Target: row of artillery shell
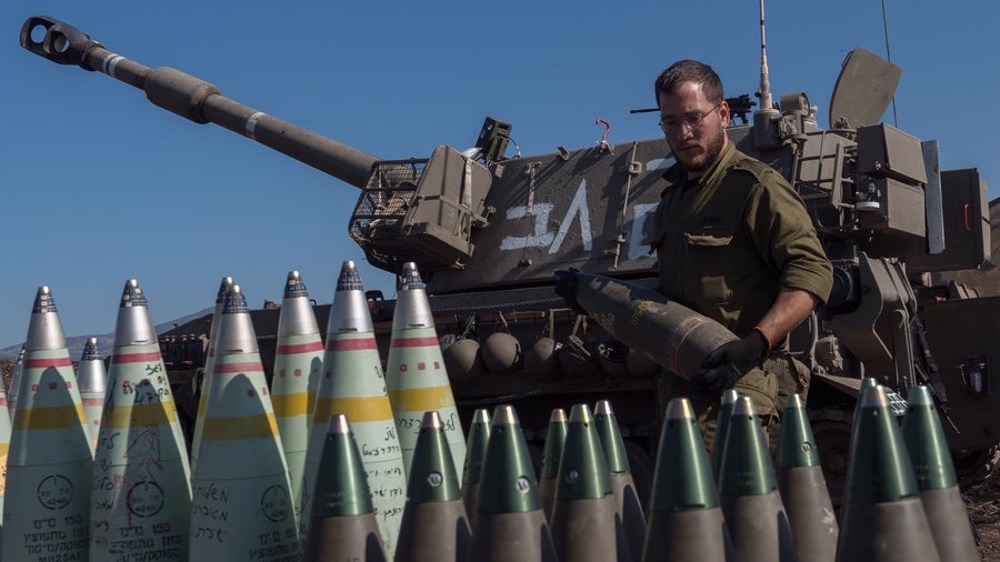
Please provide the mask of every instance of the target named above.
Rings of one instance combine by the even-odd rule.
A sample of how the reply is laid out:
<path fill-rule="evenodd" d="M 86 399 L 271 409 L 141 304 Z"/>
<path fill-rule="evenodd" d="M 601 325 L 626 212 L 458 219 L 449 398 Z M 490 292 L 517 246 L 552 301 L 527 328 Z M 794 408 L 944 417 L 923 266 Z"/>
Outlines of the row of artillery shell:
<path fill-rule="evenodd" d="M 201 437 L 207 446 L 194 473 L 193 501 L 179 429 L 143 294 L 132 281 L 123 294 L 96 463 L 91 462 L 90 438 L 54 304 L 47 290 L 39 291 L 26 345 L 20 407 L 13 419 L 9 463 L 12 493 L 4 508 L 4 559 L 35 560 L 89 544 L 92 559 L 116 559 L 125 552 L 183 558 L 189 540 L 193 559 L 240 556 L 258 559 L 298 559 L 298 545 L 292 489 L 245 302 L 237 286 L 225 294 Z M 716 489 L 690 406 L 681 400 L 667 409 L 649 521 L 652 528 L 640 550 L 628 534 L 626 499 L 616 500 L 612 487 L 621 435 L 599 435 L 601 407 L 596 419 L 580 404 L 570 414 L 559 458 L 549 531 L 523 437 L 511 407 L 497 409 L 487 445 L 470 443 L 469 452 L 485 451 L 480 462 L 453 451 L 447 418 L 421 413 L 410 451 L 410 503 L 402 512 L 403 557 L 419 548 L 410 544 L 442 532 L 414 531 L 421 507 L 407 520 L 409 506 L 452 502 L 443 519 L 460 521 L 463 504 L 446 491 L 457 489 L 458 475 L 443 468 L 453 458 L 466 458 L 466 467 L 481 466 L 479 478 L 463 475 L 463 482 L 479 485 L 470 538 L 456 522 L 455 557 L 469 551 L 475 559 L 635 560 L 644 559 L 731 559 L 730 544 L 742 560 L 825 560 L 832 548 L 814 548 L 818 554 L 803 552 L 805 531 L 796 528 L 792 505 L 795 491 L 778 493 L 779 482 L 803 482 L 826 491 L 814 475 L 798 477 L 790 469 L 813 466 L 810 433 L 799 401 L 790 405 L 776 460 L 781 476 L 776 477 L 749 400 L 742 398 L 733 401 L 723 442 Z M 939 423 L 926 388 L 911 391 L 907 444 L 917 470 L 914 476 L 888 408 L 883 390 L 868 384 L 859 403 L 838 559 L 890 560 L 880 545 L 924 559 L 939 551 L 943 560 L 976 559 L 959 500 Z M 430 340 L 420 314 L 430 315 L 425 303 L 395 329 L 393 339 Z M 407 421 L 426 404 L 426 387 L 385 387 L 380 392 L 410 400 Z M 320 499 L 331 472 L 317 467 L 315 506 L 307 512 L 311 518 L 340 499 Z M 434 357 L 401 358 L 395 371 L 403 382 L 409 369 L 424 372 Z M 421 439 L 431 430 L 438 436 L 435 454 L 419 453 Z M 837 535 L 833 517 L 811 517 L 824 523 L 814 535 Z M 406 284 L 422 292 L 413 270 Z M 192 510 L 176 509 L 184 500 L 185 490 Z M 909 539 L 915 528 L 923 541 Z M 36 503 L 48 511 L 30 511 Z M 96 517 L 95 505 L 107 513 Z"/>
<path fill-rule="evenodd" d="M 851 442 L 851 457 L 842 515 L 842 530 L 837 553 L 837 561 L 857 559 L 887 560 L 970 561 L 979 560 L 967 515 L 959 493 L 953 466 L 930 388 L 921 386 L 911 388 L 908 395 L 908 407 L 901 431 L 891 413 L 885 389 L 866 378 L 859 400 Z"/>
<path fill-rule="evenodd" d="M 587 426 L 593 423 L 586 409 L 578 405 L 571 415 L 561 458 L 568 465 L 557 485 L 559 491 L 549 539 L 541 529 L 535 534 L 522 535 L 525 528 L 533 529 L 538 522 L 538 502 L 521 490 L 531 490 L 530 464 L 511 409 L 499 410 L 496 418 L 504 421 L 494 432 L 509 436 L 491 447 L 495 458 L 504 459 L 499 470 L 489 471 L 485 479 L 491 489 L 504 490 L 493 486 L 501 473 L 500 482 L 512 481 L 520 496 L 513 499 L 488 494 L 477 514 L 491 524 L 475 524 L 489 547 L 482 547 L 481 554 L 499 552 L 506 556 L 551 558 L 553 550 L 565 560 L 632 559 L 622 548 L 623 541 L 617 529 L 609 529 L 608 517 L 599 515 L 615 510 L 609 509 L 610 481 L 605 478 L 614 462 L 602 461 L 595 451 L 599 446 L 593 431 L 586 431 Z M 718 498 L 713 498 L 705 486 L 670 486 L 685 481 L 684 474 L 700 473 L 704 481 L 708 462 L 698 434 L 689 406 L 682 401 L 670 405 L 661 451 L 661 463 L 667 458 L 686 460 L 667 464 L 663 476 L 658 465 L 650 522 L 654 529 L 646 546 L 646 559 L 687 559 L 690 555 L 703 559 L 714 559 L 705 539 L 713 539 L 712 528 L 723 531 L 714 554 L 724 560 L 733 555 L 727 544 Z M 417 444 L 410 480 L 410 499 L 402 529 L 407 547 L 400 552 L 407 553 L 433 551 L 437 559 L 460 559 L 465 547 L 476 548 L 476 541 L 467 534 L 463 508 L 457 497 L 457 476 L 450 464 L 451 456 L 444 447 L 443 425 L 436 414 L 426 415 Z M 759 428 L 746 399 L 734 401 L 719 482 L 723 506 L 730 499 L 735 506 L 721 511 L 738 516 L 741 494 L 758 501 L 749 503 L 750 511 L 759 518 L 762 513 L 780 513 L 780 507 L 774 503 L 774 479 L 752 468 L 761 462 L 759 456 L 754 460 L 754 451 L 763 451 L 763 440 L 753 437 Z M 953 469 L 939 458 L 941 450 L 933 444 L 935 432 L 940 436 L 940 429 L 927 390 L 920 388 L 910 393 L 910 409 L 904 429 L 914 427 L 905 433 L 918 449 L 910 449 L 930 495 L 945 495 L 939 492 L 953 487 Z M 786 411 L 785 423 L 776 457 L 780 474 L 782 468 L 800 468 L 816 465 L 814 451 L 801 445 L 812 441 L 807 424 L 793 421 L 803 413 L 800 400 L 795 399 Z M 877 443 L 888 442 L 881 431 L 868 431 L 863 421 L 869 417 L 881 421 L 889 418 L 885 404 L 878 404 L 880 390 L 862 398 L 859 424 L 860 436 L 855 443 L 871 442 L 873 434 Z M 888 492 L 875 492 L 876 516 L 862 519 L 866 524 L 878 520 L 879 510 L 886 511 L 885 502 L 896 503 L 897 509 L 888 509 L 905 523 L 919 525 L 919 517 L 913 518 L 910 502 L 899 504 L 894 500 L 908 485 L 897 481 Z M 794 560 L 796 555 L 782 549 L 782 531 L 775 533 L 773 526 L 743 522 L 757 530 L 756 540 L 777 535 L 778 560 Z M 864 505 L 872 498 L 864 492 L 872 481 L 867 479 L 852 485 L 854 504 Z M 770 559 L 771 554 L 755 552 L 769 548 L 752 545 L 757 551 L 736 547 L 742 559 Z M 952 525 L 946 535 L 959 538 L 970 535 L 962 519 L 951 518 Z M 377 559 L 379 541 L 367 540 L 364 546 L 369 559 Z M 429 429 L 434 432 L 433 447 L 420 445 Z M 972 552 L 941 559 L 970 560 L 976 557 L 973 547 Z M 883 448 L 883 454 L 899 457 L 898 444 Z M 658 552 L 657 547 L 684 551 L 675 558 L 669 558 L 668 553 Z M 337 492 L 335 501 L 317 509 L 344 504 L 344 493 Z M 362 476 L 346 484 L 348 488 L 360 490 L 359 483 L 368 479 Z M 863 463 L 859 460 L 851 469 L 869 474 L 870 470 L 859 468 Z M 880 535 L 868 542 L 882 545 L 887 537 Z M 336 483 L 323 478 L 322 485 L 336 488 Z M 343 470 L 322 470 L 327 474 L 345 474 Z M 470 451 L 482 450 L 481 445 L 470 443 Z M 477 413 L 477 423 L 484 424 L 484 414 Z M 329 528 L 331 523 L 327 521 L 315 531 Z M 360 497 L 371 499 L 366 487 Z M 865 559 L 893 559 L 874 557 L 868 551 Z M 594 540 L 610 534 L 614 540 Z M 799 552 L 798 559 L 821 559 L 808 557 Z M 319 538 L 309 538 L 306 545 L 312 545 Z M 426 525 L 437 526 L 434 532 L 427 531 Z M 377 536 L 376 530 L 360 536 Z M 609 544 L 616 546 L 613 555 L 608 549 Z M 934 544 L 923 555 L 934 552 Z M 426 505 L 438 502 L 447 505 L 437 506 Z M 474 464 L 467 456 L 467 467 Z M 479 433 L 470 433 L 470 441 Z M 738 536 L 733 544 L 742 544 Z M 881 423 L 882 428 L 895 426 Z M 664 524 L 661 534 L 658 522 Z M 318 520 L 314 509 L 313 520 Z M 524 527 L 525 518 L 530 527 Z M 492 462 L 484 459 L 487 466 Z"/>
<path fill-rule="evenodd" d="M 256 424 L 268 440 L 251 447 L 258 456 L 271 450 L 274 443 L 284 454 L 282 471 L 275 467 L 274 472 L 286 475 L 285 483 L 266 480 L 254 485 L 258 490 L 268 483 L 260 504 L 272 506 L 265 519 L 280 519 L 281 527 L 265 538 L 265 533 L 243 532 L 237 537 L 256 547 L 249 555 L 281 555 L 291 551 L 293 535 L 304 541 L 310 535 L 315 490 L 324 485 L 328 475 L 319 465 L 329 419 L 335 414 L 345 414 L 354 427 L 366 482 L 372 483 L 368 492 L 386 553 L 393 556 L 406 496 L 406 466 L 415 446 L 422 414 L 429 410 L 440 412 L 453 452 L 464 456 L 465 444 L 419 273 L 411 263 L 404 267 L 395 315 L 388 371 L 383 374 L 362 286 L 353 262 L 345 263 L 339 277 L 324 348 L 308 300 L 308 293 L 296 272 L 289 274 L 280 322 L 274 381 L 272 384 L 273 411 L 233 417 L 227 431 L 241 431 Z M 193 457 L 196 458 L 196 501 L 201 489 L 212 489 L 197 480 L 207 448 L 202 446 L 211 439 L 212 400 L 221 394 L 218 385 L 231 386 L 226 374 L 254 375 L 246 393 L 266 394 L 267 388 L 256 381 L 256 372 L 244 372 L 247 363 L 259 369 L 259 357 L 247 314 L 242 314 L 239 330 L 220 329 L 210 346 L 209 361 L 212 366 L 202 409 L 202 428 L 196 429 Z M 227 287 L 226 279 L 220 288 L 225 302 L 218 318 L 224 323 L 229 314 L 229 294 L 237 291 Z M 236 366 L 220 365 L 233 350 L 251 351 L 257 363 L 249 357 L 235 358 Z M 231 542 L 231 532 L 223 528 L 202 531 L 208 537 L 218 538 L 220 532 Z M 245 495 L 230 482 L 227 496 Z M 296 527 L 292 532 L 285 526 L 286 510 L 292 515 L 287 520 Z M 213 480 L 216 491 L 222 489 L 221 475 Z M 241 391 L 221 400 L 222 404 L 241 395 Z M 263 430 L 264 424 L 252 420 L 266 419 L 270 433 Z M 201 512 L 215 514 L 219 506 Z M 228 458 L 243 458 L 234 452 Z"/>
<path fill-rule="evenodd" d="M 186 470 L 187 458 L 176 414 L 144 296 L 136 281 L 130 281 L 123 291 L 110 370 L 105 381 L 103 371 L 87 364 L 100 358 L 84 355 L 79 375 L 73 373 L 61 324 L 51 293 L 45 286 L 37 292 L 29 325 L 10 436 L 10 448 L 6 457 L 7 473 L 2 550 L 3 560 L 34 560 L 69 559 L 116 560 L 127 554 L 179 560 L 187 556 L 187 518 L 190 512 L 190 478 Z M 93 398 L 108 383 L 98 424 L 88 420 L 80 394 Z"/>
<path fill-rule="evenodd" d="M 724 396 L 726 425 L 718 440 L 719 474 L 714 478 L 691 407 L 685 400 L 673 401 L 668 408 L 661 440 L 643 554 L 633 560 L 833 561 L 838 560 L 979 560 L 933 402 L 926 387 L 911 388 L 908 411 L 901 436 L 882 389 L 872 386 L 860 399 L 857 430 L 852 443 L 852 459 L 844 515 L 844 530 L 841 534 L 819 465 L 819 460 L 802 401 L 797 395 L 789 398 L 773 465 L 760 424 L 747 397 Z M 542 485 L 556 485 L 549 521 L 555 549 L 562 560 L 625 559 L 621 521 L 614 537 L 591 519 L 598 513 L 603 482 L 601 462 L 583 463 L 591 470 L 579 472 L 580 458 L 592 458 L 593 443 L 575 444 L 569 454 L 570 430 L 564 411 L 553 412 L 542 472 Z M 590 493 L 568 495 L 588 501 L 560 513 L 568 491 L 582 488 Z M 548 461 L 558 453 L 561 441 L 563 449 L 558 470 Z M 576 524 L 566 526 L 565 517 L 572 515 Z M 620 546 L 613 554 L 607 546 Z"/>
<path fill-rule="evenodd" d="M 577 405 L 569 418 L 566 443 L 561 454 L 567 478 L 559 480 L 552 533 L 541 507 L 537 483 L 525 442 L 512 406 L 498 406 L 491 423 L 485 410 L 477 411 L 471 430 L 462 488 L 452 458 L 443 421 L 437 412 L 428 412 L 423 415 L 409 474 L 408 494 L 395 555 L 396 562 L 423 560 L 632 560 L 619 525 L 608 465 L 605 459 L 596 422 L 584 405 Z M 333 555 L 362 560 L 385 560 L 387 554 L 379 548 L 380 538 L 360 452 L 345 416 L 336 414 L 327 426 L 318 469 L 329 477 L 318 480 L 310 511 L 305 546 L 305 560 L 324 560 Z M 470 526 L 465 505 L 475 505 Z M 609 405 L 598 407 L 603 416 L 610 414 Z"/>
<path fill-rule="evenodd" d="M 462 459 L 465 455 L 465 440 L 442 357 L 430 308 L 421 278 L 413 264 L 406 264 L 400 277 L 387 368 L 383 373 L 374 336 L 374 329 L 359 276 L 352 262 L 345 262 L 339 278 L 327 330 L 327 341 L 319 375 L 303 474 L 302 514 L 310 514 L 314 499 L 310 490 L 322 480 L 319 456 L 327 422 L 334 414 L 345 414 L 357 439 L 380 531 L 389 557 L 395 553 L 406 497 L 406 476 L 409 472 L 425 412 L 438 412 L 451 457 Z M 312 523 L 303 515 L 300 533 L 305 538 Z"/>
<path fill-rule="evenodd" d="M 360 451 L 346 416 L 338 414 L 332 417 L 328 425 L 319 457 L 319 469 L 326 477 L 318 480 L 308 516 L 309 522 L 304 544 L 304 561 L 340 560 L 362 560 L 374 562 L 388 560 L 381 536 Z M 459 480 L 451 456 L 443 423 L 437 411 L 425 413 L 418 434 L 408 488 L 409 495 L 402 518 L 394 560 L 398 562 L 437 560 L 466 560 L 472 535 L 460 493 Z"/>
<path fill-rule="evenodd" d="M 54 304 L 47 289 L 39 291 L 25 348 L 22 408 L 15 414 L 9 467 L 13 494 L 5 515 L 12 540 L 4 540 L 5 559 L 43 559 L 56 553 L 77 557 L 118 559 L 124 555 L 162 559 L 214 558 L 297 559 L 299 550 L 293 487 L 279 431 L 243 294 L 232 282 L 224 283 L 212 338 L 211 366 L 200 410 L 196 469 L 189 469 L 175 409 L 144 296 L 133 280 L 123 293 L 100 431 L 86 417 Z M 405 499 L 405 479 L 389 395 L 397 395 L 412 414 L 417 407 L 434 406 L 448 415 L 444 427 L 463 456 L 465 444 L 443 368 L 439 379 L 447 388 L 433 390 L 434 403 L 422 388 L 409 392 L 413 382 L 426 382 L 423 365 L 443 363 L 413 342 L 435 339 L 433 324 L 397 318 L 401 334 L 393 339 L 428 356 L 400 355 L 396 372 L 416 371 L 394 388 L 387 388 L 370 332 L 364 349 L 373 352 L 367 368 L 379 382 L 374 393 L 385 405 L 376 411 L 388 413 L 377 437 L 367 443 L 368 452 L 383 457 L 396 455 L 395 465 L 387 470 L 401 480 L 388 495 L 398 507 L 381 511 L 390 535 L 397 533 Z M 371 415 L 354 387 L 347 393 L 324 397 L 327 413 L 353 401 L 355 412 Z M 430 316 L 419 274 L 410 266 L 401 292 L 418 293 L 413 308 Z M 301 414 L 302 404 L 313 404 L 308 394 L 295 396 L 294 389 L 282 393 L 281 414 Z M 287 347 L 321 351 L 312 343 L 295 342 L 296 330 L 289 331 Z M 297 438 L 307 442 L 308 424 Z M 357 282 L 362 308 L 367 316 L 362 290 Z M 375 473 L 380 486 L 387 475 Z M 418 423 L 409 446 L 414 447 Z M 304 448 L 296 451 L 304 462 Z"/>
<path fill-rule="evenodd" d="M 762 435 L 747 398 L 724 396 L 720 420 L 721 460 L 717 474 L 718 489 L 728 531 L 738 560 L 846 561 L 851 560 L 979 560 L 968 519 L 960 498 L 948 450 L 928 387 L 912 387 L 902 433 L 889 408 L 885 390 L 870 379 L 862 385 L 850 447 L 850 464 L 839 528 L 820 469 L 819 458 L 801 399 L 793 395 L 786 406 L 772 470 Z"/>

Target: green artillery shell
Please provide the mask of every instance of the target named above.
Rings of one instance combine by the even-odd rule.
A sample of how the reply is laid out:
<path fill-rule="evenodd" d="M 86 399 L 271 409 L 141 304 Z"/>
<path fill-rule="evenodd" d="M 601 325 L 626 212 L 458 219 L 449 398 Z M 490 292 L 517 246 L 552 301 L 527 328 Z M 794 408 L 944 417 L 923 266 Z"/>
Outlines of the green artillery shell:
<path fill-rule="evenodd" d="M 595 407 L 595 423 L 609 467 L 611 484 L 616 503 L 616 510 L 619 516 L 632 558 L 636 562 L 640 561 L 646 534 L 646 522 L 636 490 L 625 447 L 615 415 L 608 400 L 600 400 Z"/>
<path fill-rule="evenodd" d="M 560 461 L 553 513 L 551 520 L 551 531 L 557 554 L 561 560 L 573 560 L 583 562 L 605 562 L 618 560 L 618 534 L 616 526 L 616 506 L 611 488 L 608 466 L 590 410 L 586 404 L 575 404 L 571 410 L 564 446 Z M 630 559 L 626 545 L 622 544 L 626 556 Z"/>
<path fill-rule="evenodd" d="M 482 469 L 488 444 L 490 427 L 490 418 L 488 410 L 481 408 L 474 411 L 467 442 L 467 452 L 465 460 L 462 481 L 462 494 L 466 512 L 470 522 L 470 527 L 474 527 Z"/>
<path fill-rule="evenodd" d="M 879 386 L 877 380 L 872 377 L 866 377 L 862 379 L 852 417 L 851 427 L 852 431 L 849 440 L 849 451 L 854 449 L 858 433 L 856 429 L 858 426 L 861 414 L 861 404 L 864 398 L 867 393 L 874 390 Z"/>
<path fill-rule="evenodd" d="M 551 413 L 544 446 L 541 470 L 539 481 L 540 498 L 546 518 L 551 521 L 555 498 L 555 490 L 557 485 L 560 461 L 567 431 L 567 416 L 565 410 L 561 408 L 555 408 Z"/>
<path fill-rule="evenodd" d="M 719 490 L 722 507 L 737 555 L 742 562 L 779 562 L 796 561 L 797 557 L 790 527 L 779 493 L 773 465 L 769 456 L 767 441 L 749 398 L 742 395 L 734 403 L 720 469 Z"/>
<path fill-rule="evenodd" d="M 477 514 L 469 559 L 478 562 L 552 562 L 557 559 L 549 528 L 541 507 L 537 482 L 521 427 L 512 405 L 499 405 L 494 412 L 490 436 L 483 468 Z"/>
<path fill-rule="evenodd" d="M 925 385 L 910 388 L 907 399 L 908 407 L 902 428 L 903 438 L 912 463 L 922 502 L 940 555 L 942 560 L 965 562 L 980 560 L 971 530 L 968 516 L 956 479 L 953 463 L 938 414 L 929 390 Z"/>
<path fill-rule="evenodd" d="M 889 401 L 883 388 L 879 386 L 862 392 L 851 442 L 850 461 L 842 510 L 842 521 L 837 553 L 837 562 L 849 562 L 860 560 L 883 562 L 902 560 L 920 560 L 924 562 L 936 562 L 940 561 L 899 427 L 889 408 Z"/>
<path fill-rule="evenodd" d="M 719 411 L 717 415 L 717 420 L 715 437 L 712 443 L 711 454 L 711 460 L 712 470 L 716 480 L 718 480 L 725 440 L 728 434 L 729 424 L 732 411 L 732 407 L 738 397 L 738 392 L 734 389 L 728 389 L 722 392 Z"/>
<path fill-rule="evenodd" d="M 395 562 L 418 562 L 429 560 L 444 562 L 464 562 L 468 557 L 471 533 L 460 491 L 458 479 L 438 412 L 427 412 L 424 416 L 413 459 L 408 486 L 408 498 L 403 517 L 398 545 L 395 556 Z"/>
<path fill-rule="evenodd" d="M 675 398 L 668 404 L 660 438 L 650 510 L 649 525 L 642 557 L 643 562 L 683 562 L 696 560 L 707 562 L 733 562 L 735 558 L 721 508 L 708 457 L 692 407 L 686 398 Z"/>
<path fill-rule="evenodd" d="M 839 527 L 819 461 L 818 450 L 808 419 L 804 403 L 798 393 L 788 397 L 784 411 L 774 463 L 779 488 L 796 544 L 796 548 L 800 562 L 834 562 L 836 555 L 836 549 Z"/>
<path fill-rule="evenodd" d="M 387 560 L 373 510 L 372 500 L 360 454 L 346 415 L 336 414 L 329 418 L 319 456 L 319 473 L 323 476 L 317 481 L 313 490 L 314 500 L 305 519 L 309 519 L 308 530 L 304 544 L 303 562 L 325 562 L 335 560 L 366 562 L 383 562 Z"/>

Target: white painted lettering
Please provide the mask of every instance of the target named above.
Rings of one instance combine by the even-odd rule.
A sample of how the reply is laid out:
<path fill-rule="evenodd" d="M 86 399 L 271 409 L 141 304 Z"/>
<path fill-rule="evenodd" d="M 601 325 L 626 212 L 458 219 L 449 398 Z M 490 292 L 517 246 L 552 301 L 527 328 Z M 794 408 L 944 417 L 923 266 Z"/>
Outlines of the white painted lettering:
<path fill-rule="evenodd" d="M 671 157 L 652 159 L 646 163 L 646 170 L 649 171 L 661 169 L 666 169 L 672 166 L 676 163 L 676 158 L 672 156 Z"/>
<path fill-rule="evenodd" d="M 574 218 L 579 215 L 581 238 L 582 247 L 586 251 L 591 251 L 592 247 L 592 239 L 589 206 L 587 204 L 586 181 L 587 180 L 583 179 L 573 199 L 561 224 L 558 232 L 548 252 L 550 254 L 555 254 L 560 251 L 562 243 L 564 242 Z"/>
<path fill-rule="evenodd" d="M 652 256 L 648 252 L 652 228 L 653 224 L 646 224 L 651 221 L 658 204 L 659 203 L 649 203 L 647 204 L 637 204 L 632 206 L 633 217 L 629 239 L 628 259 L 632 260 L 645 258 L 652 259 Z"/>
<path fill-rule="evenodd" d="M 534 217 L 533 231 L 531 235 L 525 236 L 507 236 L 502 240 L 500 250 L 518 250 L 535 247 L 546 247 L 551 244 L 555 235 L 548 230 L 549 215 L 553 208 L 553 203 L 540 203 L 533 206 L 533 210 L 529 213 L 528 205 L 521 205 L 508 208 L 506 215 L 506 220 L 519 220 L 530 216 Z"/>

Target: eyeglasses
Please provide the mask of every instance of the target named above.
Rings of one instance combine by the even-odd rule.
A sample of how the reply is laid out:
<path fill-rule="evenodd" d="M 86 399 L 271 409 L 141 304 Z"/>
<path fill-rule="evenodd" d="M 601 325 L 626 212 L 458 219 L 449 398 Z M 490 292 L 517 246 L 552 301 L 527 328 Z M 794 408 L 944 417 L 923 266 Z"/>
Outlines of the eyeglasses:
<path fill-rule="evenodd" d="M 681 131 L 684 126 L 693 132 L 701 127 L 706 117 L 720 107 L 721 103 L 714 106 L 706 112 L 688 114 L 678 118 L 670 117 L 662 117 L 659 123 L 661 130 L 666 134 L 672 134 Z"/>

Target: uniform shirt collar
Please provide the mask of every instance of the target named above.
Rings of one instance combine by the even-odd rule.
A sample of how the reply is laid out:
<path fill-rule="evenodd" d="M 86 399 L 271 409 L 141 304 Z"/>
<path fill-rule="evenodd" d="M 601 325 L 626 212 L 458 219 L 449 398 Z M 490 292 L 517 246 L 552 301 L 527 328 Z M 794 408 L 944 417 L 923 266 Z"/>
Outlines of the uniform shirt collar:
<path fill-rule="evenodd" d="M 730 140 L 725 148 L 719 156 L 701 175 L 696 181 L 698 188 L 717 180 L 722 171 L 726 169 L 736 153 L 735 144 Z M 670 184 L 671 187 L 684 185 L 686 181 L 686 172 L 681 164 L 677 161 L 674 165 L 667 169 L 663 176 Z"/>

